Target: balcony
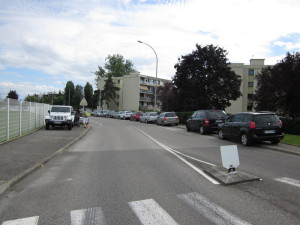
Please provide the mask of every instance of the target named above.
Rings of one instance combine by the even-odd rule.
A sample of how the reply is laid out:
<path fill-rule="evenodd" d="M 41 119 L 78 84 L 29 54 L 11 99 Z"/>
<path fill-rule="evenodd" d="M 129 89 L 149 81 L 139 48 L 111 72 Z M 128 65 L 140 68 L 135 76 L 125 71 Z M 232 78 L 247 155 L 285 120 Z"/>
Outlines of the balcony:
<path fill-rule="evenodd" d="M 140 97 L 140 101 L 142 101 L 146 102 L 144 101 L 149 102 L 154 102 L 154 99 L 152 98 L 144 97 Z"/>
<path fill-rule="evenodd" d="M 140 89 L 140 93 L 154 94 L 154 90 L 144 90 Z"/>

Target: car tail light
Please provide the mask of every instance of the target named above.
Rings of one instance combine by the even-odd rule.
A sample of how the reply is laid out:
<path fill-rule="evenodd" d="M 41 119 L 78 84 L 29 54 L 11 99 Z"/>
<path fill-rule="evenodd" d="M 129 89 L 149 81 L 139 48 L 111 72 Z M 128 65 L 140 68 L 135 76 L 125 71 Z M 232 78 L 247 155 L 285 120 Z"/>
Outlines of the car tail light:
<path fill-rule="evenodd" d="M 206 118 L 204 122 L 206 124 L 204 125 L 209 125 L 209 120 Z"/>
<path fill-rule="evenodd" d="M 249 122 L 250 128 L 254 128 L 252 129 L 256 128 L 256 123 L 254 122 Z"/>
<path fill-rule="evenodd" d="M 283 123 L 280 119 L 279 121 L 281 128 L 283 125 Z"/>
<path fill-rule="evenodd" d="M 165 122 L 167 120 L 165 116 L 163 119 Z"/>

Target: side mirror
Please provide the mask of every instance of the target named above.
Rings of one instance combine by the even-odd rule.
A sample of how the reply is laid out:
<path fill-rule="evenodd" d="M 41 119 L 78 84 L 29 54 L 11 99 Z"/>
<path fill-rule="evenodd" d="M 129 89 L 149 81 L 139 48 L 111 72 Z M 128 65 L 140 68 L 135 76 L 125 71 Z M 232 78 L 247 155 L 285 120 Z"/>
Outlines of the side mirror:
<path fill-rule="evenodd" d="M 48 110 L 48 114 L 50 114 L 50 110 Z"/>
<path fill-rule="evenodd" d="M 75 115 L 75 112 L 73 111 L 72 110 L 71 115 Z"/>

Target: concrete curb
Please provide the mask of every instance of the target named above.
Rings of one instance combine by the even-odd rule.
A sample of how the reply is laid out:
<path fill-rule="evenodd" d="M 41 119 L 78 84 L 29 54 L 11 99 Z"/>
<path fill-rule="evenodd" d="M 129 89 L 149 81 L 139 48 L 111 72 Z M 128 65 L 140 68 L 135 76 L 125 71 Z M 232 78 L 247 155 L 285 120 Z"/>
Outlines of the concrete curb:
<path fill-rule="evenodd" d="M 276 151 L 286 153 L 295 155 L 300 156 L 300 152 L 297 152 L 288 150 L 281 148 L 269 146 L 262 146 L 266 149 L 267 149 Z"/>
<path fill-rule="evenodd" d="M 24 178 L 28 175 L 36 170 L 41 167 L 53 158 L 62 153 L 68 148 L 83 137 L 84 136 L 85 136 L 90 129 L 90 126 L 88 126 L 88 128 L 79 136 L 63 147 L 51 155 L 40 162 L 35 164 L 35 165 L 21 173 L 17 175 L 11 179 L 5 182 L 4 184 L 0 185 L 0 197 L 5 193 L 10 190 L 13 185 L 19 181 Z"/>

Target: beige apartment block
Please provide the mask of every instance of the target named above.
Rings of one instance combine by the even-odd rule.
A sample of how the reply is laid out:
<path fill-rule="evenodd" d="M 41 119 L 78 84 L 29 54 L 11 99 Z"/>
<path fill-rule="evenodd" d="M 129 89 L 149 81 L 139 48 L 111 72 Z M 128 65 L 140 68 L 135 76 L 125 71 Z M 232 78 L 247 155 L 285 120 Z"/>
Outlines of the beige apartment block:
<path fill-rule="evenodd" d="M 157 87 L 162 86 L 167 82 L 171 82 L 170 80 L 162 79 L 144 75 L 142 75 L 138 72 L 135 72 L 128 75 L 121 77 L 113 77 L 113 79 L 115 86 L 119 87 L 118 95 L 116 99 L 116 103 L 114 102 L 110 102 L 108 107 L 103 101 L 102 109 L 105 109 L 117 111 L 128 110 L 135 111 L 139 111 L 154 110 L 154 102 L 155 84 Z M 106 78 L 101 78 L 97 84 L 98 89 L 103 90 L 104 88 Z M 161 106 L 161 102 L 159 101 L 157 96 L 157 103 L 156 105 L 157 111 L 160 111 Z M 97 108 L 100 109 L 100 107 Z"/>
<path fill-rule="evenodd" d="M 255 75 L 260 72 L 264 68 L 268 66 L 264 64 L 264 59 L 251 59 L 250 61 L 250 65 L 246 65 L 242 63 L 233 63 L 230 65 L 232 70 L 238 75 L 242 78 L 242 80 L 240 90 L 241 91 L 243 96 L 238 99 L 235 101 L 231 101 L 231 106 L 225 109 L 226 112 L 231 114 L 239 112 L 253 111 L 253 105 L 252 100 L 256 87 L 256 81 L 254 78 Z"/>

